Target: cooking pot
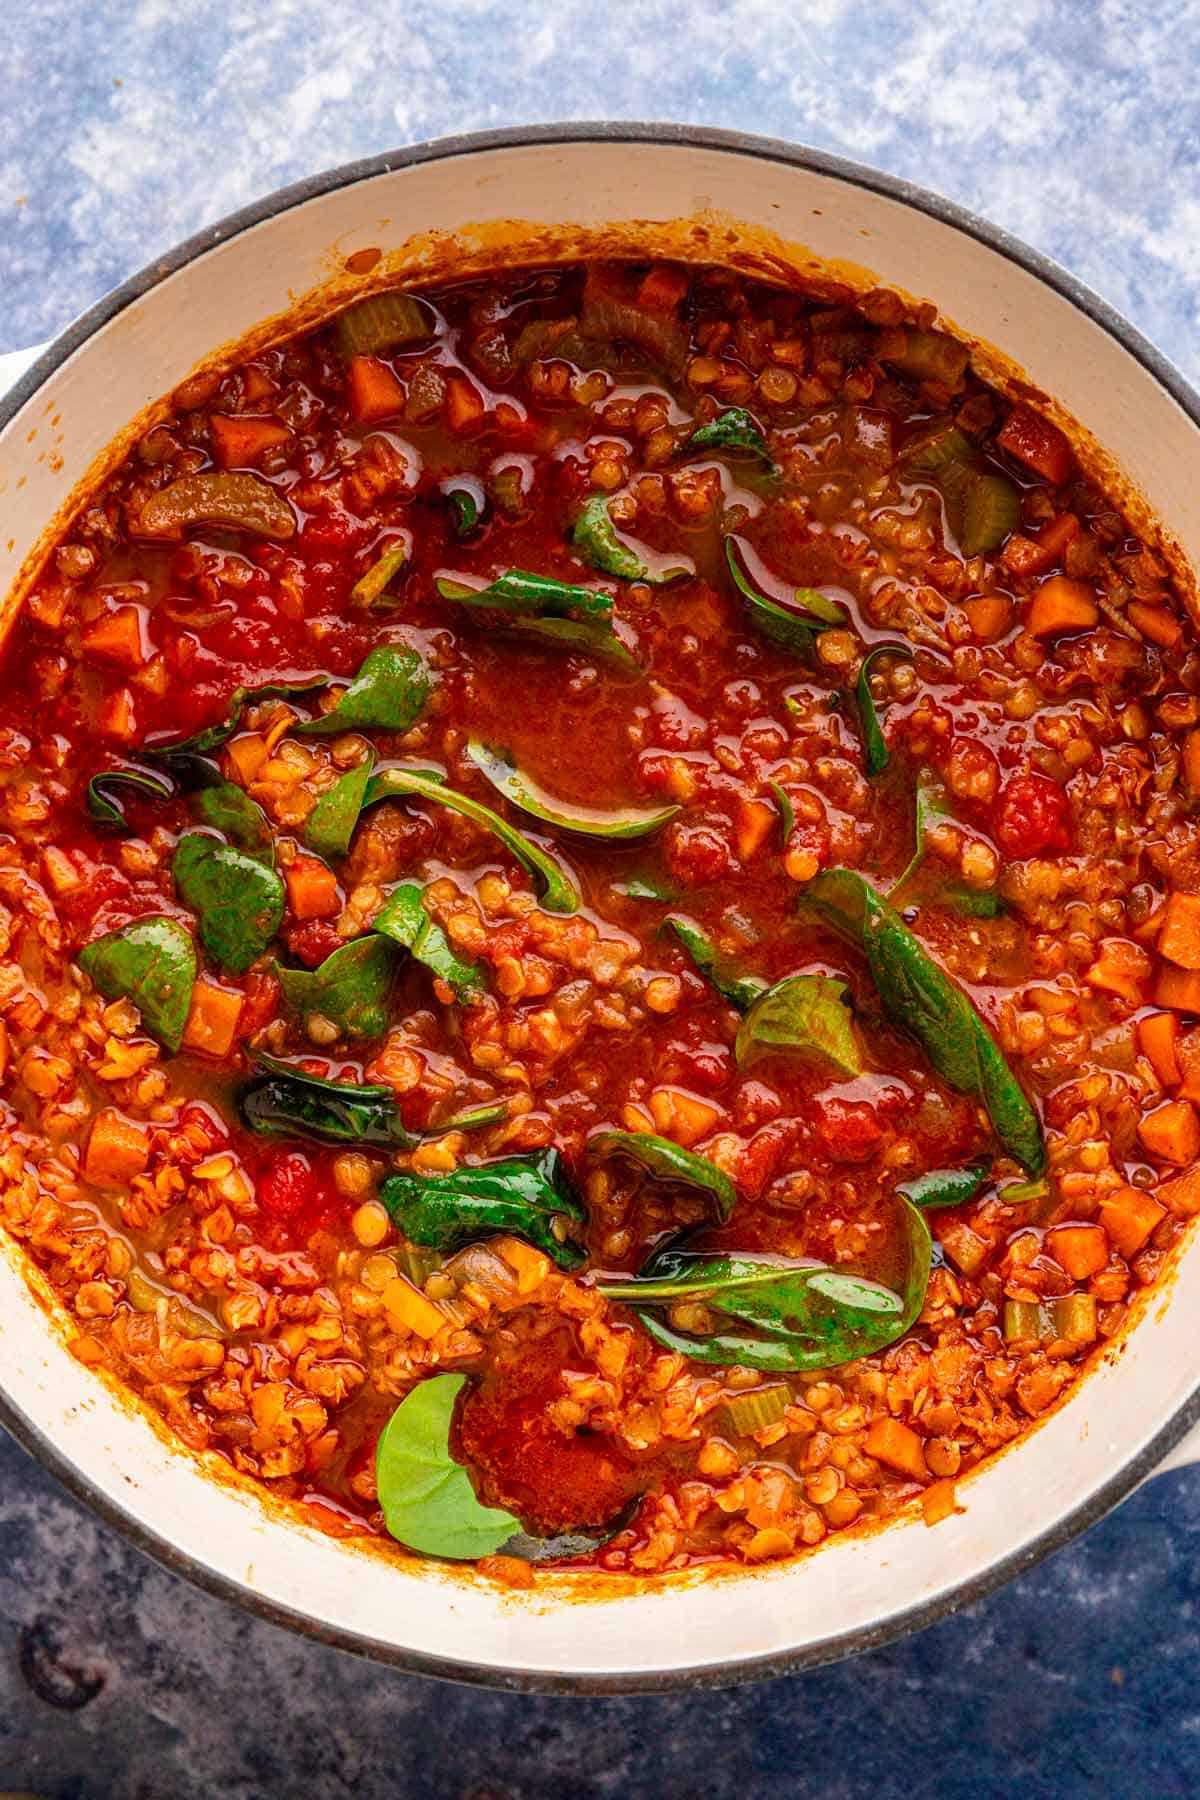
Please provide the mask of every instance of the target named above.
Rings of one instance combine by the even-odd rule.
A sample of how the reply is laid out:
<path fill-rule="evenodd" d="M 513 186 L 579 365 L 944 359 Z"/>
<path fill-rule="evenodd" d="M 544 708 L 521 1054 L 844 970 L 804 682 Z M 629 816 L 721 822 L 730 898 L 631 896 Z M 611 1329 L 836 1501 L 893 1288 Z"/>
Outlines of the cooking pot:
<path fill-rule="evenodd" d="M 222 345 L 252 337 L 294 307 L 314 318 L 390 268 L 439 276 L 569 251 L 660 251 L 777 272 L 781 264 L 926 298 L 977 345 L 976 364 L 996 380 L 1020 378 L 1053 398 L 1090 464 L 1108 481 L 1118 469 L 1136 521 L 1157 515 L 1180 556 L 1200 569 L 1200 398 L 1147 342 L 1089 291 L 1005 234 L 916 187 L 819 153 L 729 133 L 663 127 L 581 125 L 453 138 L 350 166 L 284 190 L 182 245 L 97 305 L 36 360 L 0 407 L 0 594 L 18 586 L 51 520 L 121 430 Z M 405 1668 L 500 1686 L 601 1693 L 733 1681 L 838 1658 L 921 1626 L 980 1595 L 1067 1541 L 1167 1460 L 1190 1460 L 1185 1435 L 1200 1415 L 1200 1243 L 1192 1241 L 1137 1325 L 1045 1422 L 959 1487 L 965 1510 L 928 1530 L 918 1513 L 863 1536 L 845 1533 L 789 1565 L 584 1592 L 562 1576 L 531 1596 L 510 1594 L 471 1575 L 335 1539 L 180 1448 L 144 1410 L 73 1358 L 53 1304 L 12 1243 L 0 1245 L 0 1419 L 72 1489 L 162 1562 L 265 1616 Z"/>

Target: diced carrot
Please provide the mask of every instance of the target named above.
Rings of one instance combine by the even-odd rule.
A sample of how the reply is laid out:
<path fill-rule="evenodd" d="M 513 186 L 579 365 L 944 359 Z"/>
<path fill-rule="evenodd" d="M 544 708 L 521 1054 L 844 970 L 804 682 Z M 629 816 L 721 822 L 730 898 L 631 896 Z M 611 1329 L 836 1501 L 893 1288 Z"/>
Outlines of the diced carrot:
<path fill-rule="evenodd" d="M 227 746 L 227 754 L 238 779 L 243 786 L 247 786 L 260 775 L 270 755 L 266 742 L 259 733 L 246 733 L 231 740 Z"/>
<path fill-rule="evenodd" d="M 1128 1260 L 1137 1254 L 1166 1213 L 1166 1208 L 1152 1196 L 1141 1189 L 1127 1186 L 1118 1190 L 1101 1204 L 1099 1218 L 1111 1243 L 1121 1256 Z"/>
<path fill-rule="evenodd" d="M 56 895 L 64 896 L 77 892 L 84 884 L 84 877 L 68 853 L 56 846 L 47 846 L 42 853 L 42 864 L 46 881 Z"/>
<path fill-rule="evenodd" d="M 921 1497 L 922 1514 L 927 1527 L 932 1527 L 949 1517 L 966 1510 L 957 1500 L 955 1481 L 951 1479 L 943 1479 L 934 1482 L 926 1488 Z"/>
<path fill-rule="evenodd" d="M 996 641 L 1006 633 L 1011 622 L 1012 610 L 1010 601 L 1004 596 L 996 594 L 974 596 L 962 604 L 973 635 L 977 641 L 988 643 Z"/>
<path fill-rule="evenodd" d="M 108 696 L 100 706 L 97 717 L 97 728 L 104 737 L 123 742 L 133 742 L 139 734 L 133 695 L 128 687 L 122 687 Z"/>
<path fill-rule="evenodd" d="M 1035 637 L 1045 637 L 1090 630 L 1099 622 L 1099 610 L 1091 589 L 1087 584 L 1062 576 L 1052 576 L 1042 583 L 1033 598 L 1026 622 L 1026 630 Z"/>
<path fill-rule="evenodd" d="M 1165 606 L 1148 604 L 1134 601 L 1127 606 L 1127 617 L 1146 638 L 1163 648 L 1173 648 L 1182 638 L 1182 628 L 1176 615 Z"/>
<path fill-rule="evenodd" d="M 1158 948 L 1161 955 L 1179 967 L 1190 970 L 1200 970 L 1200 896 L 1176 891 L 1169 896 L 1158 940 Z"/>
<path fill-rule="evenodd" d="M 1144 1146 L 1151 1154 L 1182 1166 L 1192 1163 L 1200 1153 L 1200 1119 L 1194 1106 L 1189 1101 L 1177 1100 L 1159 1106 L 1140 1120 L 1137 1130 Z"/>
<path fill-rule="evenodd" d="M 243 371 L 242 382 L 242 397 L 244 402 L 254 405 L 275 393 L 275 386 L 271 379 L 265 372 L 254 365 L 247 365 Z"/>
<path fill-rule="evenodd" d="M 48 579 L 29 594 L 25 603 L 27 611 L 36 623 L 46 629 L 55 630 L 61 626 L 67 615 L 72 597 L 72 589 L 67 585 Z"/>
<path fill-rule="evenodd" d="M 1200 1015 L 1200 971 L 1187 970 L 1164 963 L 1157 972 L 1154 991 L 1154 998 L 1157 1005 L 1178 1011 Z"/>
<path fill-rule="evenodd" d="M 1200 1104 L 1200 1028 L 1193 1027 L 1178 1040 L 1176 1061 L 1180 1072 L 1176 1097 Z"/>
<path fill-rule="evenodd" d="M 1081 529 L 1078 519 L 1073 513 L 1065 513 L 1046 522 L 1033 538 L 1018 532 L 1012 534 L 1004 548 L 1001 559 L 1010 570 L 1019 576 L 1027 576 L 1044 572 L 1060 562 L 1067 546 L 1078 536 Z"/>
<path fill-rule="evenodd" d="M 1137 1031 L 1139 1047 L 1150 1062 L 1160 1083 L 1165 1087 L 1173 1087 L 1181 1080 L 1182 1074 L 1177 1053 L 1177 1046 L 1180 1033 L 1177 1015 L 1171 1012 L 1158 1012 L 1138 1020 Z"/>
<path fill-rule="evenodd" d="M 145 1171 L 149 1158 L 149 1138 L 145 1128 L 128 1119 L 114 1108 L 105 1108 L 95 1116 L 90 1130 L 84 1161 L 84 1177 L 97 1187 L 122 1188 L 135 1176 Z"/>
<path fill-rule="evenodd" d="M 718 1108 L 681 1089 L 673 1087 L 655 1088 L 648 1099 L 657 1132 L 673 1139 L 684 1147 L 689 1147 L 714 1128 L 721 1115 Z"/>
<path fill-rule="evenodd" d="M 483 399 L 476 388 L 464 378 L 452 375 L 447 382 L 446 418 L 450 430 L 461 432 L 469 430 L 476 426 L 484 416 L 485 408 Z"/>
<path fill-rule="evenodd" d="M 339 909 L 338 885 L 336 876 L 324 863 L 313 857 L 299 856 L 285 868 L 285 881 L 290 909 L 296 919 L 303 920 L 327 917 Z"/>
<path fill-rule="evenodd" d="M 350 414 L 357 422 L 364 423 L 395 415 L 402 410 L 405 400 L 405 389 L 391 368 L 377 357 L 357 355 L 351 358 L 347 372 L 347 386 Z"/>
<path fill-rule="evenodd" d="M 689 283 L 687 275 L 680 270 L 664 266 L 651 269 L 643 279 L 638 289 L 637 304 L 649 310 L 663 312 L 674 312 L 686 295 Z"/>
<path fill-rule="evenodd" d="M 253 415 L 230 415 L 214 414 L 210 420 L 215 460 L 224 468 L 242 468 L 254 465 L 265 451 L 288 443 L 292 435 L 289 428 L 275 418 Z"/>
<path fill-rule="evenodd" d="M 1064 433 L 1029 406 L 1022 403 L 1015 406 L 996 440 L 999 446 L 1053 485 L 1062 485 L 1071 475 L 1074 460 L 1070 444 Z"/>
<path fill-rule="evenodd" d="M 925 1459 L 923 1441 L 919 1434 L 902 1422 L 888 1416 L 874 1420 L 868 1431 L 864 1447 L 866 1454 L 915 1480 L 926 1481 L 929 1473 Z"/>
<path fill-rule="evenodd" d="M 542 1284 L 551 1270 L 551 1265 L 545 1254 L 515 1237 L 504 1237 L 493 1241 L 493 1246 L 501 1257 L 518 1276 L 517 1288 L 520 1294 L 530 1293 Z"/>
<path fill-rule="evenodd" d="M 227 988 L 203 976 L 194 983 L 191 1004 L 182 1039 L 183 1047 L 218 1057 L 227 1056 L 234 1045 L 244 997 L 240 991 Z"/>
<path fill-rule="evenodd" d="M 774 827 L 778 816 L 773 806 L 764 800 L 739 796 L 736 803 L 735 842 L 739 858 L 744 862 L 749 861 L 765 841 Z"/>
<path fill-rule="evenodd" d="M 1090 986 L 1112 992 L 1135 1005 L 1142 1004 L 1144 986 L 1152 972 L 1153 964 L 1150 954 L 1139 945 L 1125 938 L 1112 937 L 1101 939 L 1096 959 L 1083 976 Z"/>
<path fill-rule="evenodd" d="M 1155 1198 L 1177 1216 L 1190 1217 L 1200 1212 L 1200 1167 L 1196 1167 L 1163 1183 L 1157 1188 Z"/>
<path fill-rule="evenodd" d="M 1104 1231 L 1095 1224 L 1056 1226 L 1046 1234 L 1046 1247 L 1050 1254 L 1074 1281 L 1084 1281 L 1104 1267 L 1109 1257 Z"/>
<path fill-rule="evenodd" d="M 448 1316 L 405 1277 L 398 1275 L 386 1283 L 381 1296 L 388 1320 L 396 1329 L 409 1331 L 427 1341 L 433 1339 L 448 1323 Z"/>
<path fill-rule="evenodd" d="M 81 648 L 86 655 L 132 670 L 140 669 L 147 659 L 143 633 L 143 617 L 140 607 L 131 604 L 119 606 L 105 614 L 81 635 Z"/>
<path fill-rule="evenodd" d="M 1183 774 L 1185 786 L 1192 795 L 1200 794 L 1200 728 L 1190 730 L 1185 740 L 1183 754 Z"/>

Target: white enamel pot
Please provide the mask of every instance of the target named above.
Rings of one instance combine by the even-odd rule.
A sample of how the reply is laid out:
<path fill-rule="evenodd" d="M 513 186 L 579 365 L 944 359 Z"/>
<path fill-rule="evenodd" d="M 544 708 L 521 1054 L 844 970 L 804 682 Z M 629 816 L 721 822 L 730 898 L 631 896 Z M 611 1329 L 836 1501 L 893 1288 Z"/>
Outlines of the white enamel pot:
<path fill-rule="evenodd" d="M 1002 379 L 1016 366 L 1112 455 L 1136 515 L 1161 518 L 1182 555 L 1200 568 L 1200 400 L 1158 354 L 1100 301 L 1042 258 L 927 192 L 820 154 L 724 133 L 623 125 L 562 127 L 448 140 L 343 169 L 280 193 L 182 246 L 94 308 L 36 361 L 0 408 L 0 593 L 17 583 L 46 527 L 115 436 L 220 346 L 241 340 L 300 300 L 313 315 L 356 287 L 345 258 L 380 248 L 385 266 L 440 273 L 562 250 L 662 249 L 697 258 L 840 266 L 848 279 L 884 283 L 937 303 L 944 316 L 980 344 L 976 359 Z M 735 1681 L 844 1656 L 920 1626 L 985 1592 L 1071 1538 L 1168 1459 L 1188 1460 L 1184 1436 L 1200 1414 L 1200 1244 L 1192 1242 L 1143 1319 L 1059 1410 L 960 1488 L 965 1511 L 929 1530 L 917 1514 L 867 1536 L 842 1535 L 795 1564 L 710 1580 L 680 1579 L 577 1601 L 564 1584 L 529 1598 L 507 1595 L 472 1577 L 391 1558 L 330 1538 L 205 1467 L 71 1355 L 63 1328 L 10 1245 L 0 1257 L 0 1418 L 75 1491 L 166 1564 L 268 1617 L 409 1669 L 502 1686 L 604 1692 Z"/>

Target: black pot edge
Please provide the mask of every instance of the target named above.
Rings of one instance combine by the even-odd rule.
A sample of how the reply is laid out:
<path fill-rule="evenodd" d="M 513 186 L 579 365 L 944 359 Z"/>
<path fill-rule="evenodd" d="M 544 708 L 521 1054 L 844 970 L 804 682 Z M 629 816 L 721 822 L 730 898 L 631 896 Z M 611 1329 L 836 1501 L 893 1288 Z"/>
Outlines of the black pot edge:
<path fill-rule="evenodd" d="M 865 1628 L 842 1632 L 802 1649 L 663 1671 L 580 1674 L 473 1664 L 398 1647 L 337 1627 L 326 1626 L 193 1559 L 103 1495 L 9 1397 L 0 1391 L 0 1424 L 82 1501 L 146 1555 L 219 1598 L 312 1639 L 415 1674 L 506 1691 L 578 1696 L 613 1696 L 730 1687 L 834 1663 L 893 1641 L 969 1607 L 1065 1545 L 1127 1497 L 1200 1420 L 1200 1384 L 1150 1442 L 1072 1512 L 984 1573 Z M 498 150 L 590 142 L 709 149 L 802 168 L 897 200 L 965 233 L 1048 285 L 1113 338 L 1164 388 L 1200 430 L 1200 397 L 1174 365 L 1105 300 L 1046 256 L 961 206 L 914 183 L 825 152 L 736 131 L 665 123 L 582 121 L 448 136 L 353 162 L 286 186 L 185 240 L 100 299 L 59 335 L 0 403 L 1 429 L 76 349 L 146 292 L 212 248 L 281 212 L 365 179 L 431 161 Z"/>

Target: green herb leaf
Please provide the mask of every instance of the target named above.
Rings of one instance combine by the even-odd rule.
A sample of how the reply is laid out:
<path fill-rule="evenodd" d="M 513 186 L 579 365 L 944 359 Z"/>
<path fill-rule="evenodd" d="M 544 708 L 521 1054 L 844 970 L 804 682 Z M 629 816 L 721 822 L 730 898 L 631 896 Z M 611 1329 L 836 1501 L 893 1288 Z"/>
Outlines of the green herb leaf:
<path fill-rule="evenodd" d="M 856 688 L 856 696 L 864 744 L 864 765 L 868 776 L 878 775 L 886 769 L 890 760 L 890 752 L 880 724 L 870 682 L 871 670 L 877 659 L 883 656 L 891 656 L 911 660 L 913 653 L 909 645 L 897 644 L 881 644 L 870 650 L 861 663 Z"/>
<path fill-rule="evenodd" d="M 580 905 L 580 895 L 557 861 L 483 804 L 444 785 L 443 781 L 426 770 L 391 766 L 374 775 L 368 784 L 364 807 L 390 797 L 417 797 L 442 805 L 471 819 L 492 833 L 541 886 L 541 904 L 546 911 L 563 914 L 574 913 Z"/>
<path fill-rule="evenodd" d="M 401 945 L 451 987 L 459 1001 L 466 1003 L 476 1000 L 487 990 L 479 966 L 459 957 L 443 931 L 430 916 L 424 905 L 424 887 L 417 882 L 404 882 L 392 890 L 372 924 L 373 931 L 382 933 Z"/>
<path fill-rule="evenodd" d="M 847 984 L 827 976 L 802 974 L 782 979 L 759 997 L 747 1012 L 737 1034 L 735 1055 L 738 1065 L 744 1067 L 761 1055 L 785 1052 L 817 1057 L 829 1063 L 838 1073 L 850 1077 L 860 1074 L 864 1064 L 851 1022 Z"/>
<path fill-rule="evenodd" d="M 571 651 L 604 657 L 626 671 L 637 672 L 640 666 L 613 629 L 613 604 L 612 595 L 512 568 L 484 588 L 476 588 L 454 576 L 436 576 L 434 584 L 441 598 L 467 607 L 494 611 L 503 616 L 509 629 Z"/>
<path fill-rule="evenodd" d="M 190 1006 L 197 968 L 194 940 L 181 924 L 164 916 L 138 919 L 93 941 L 80 952 L 77 961 L 106 999 L 128 998 L 137 1006 L 145 1029 L 173 1054 L 179 1050 Z"/>
<path fill-rule="evenodd" d="M 373 765 L 373 756 L 369 756 L 342 776 L 321 796 L 304 824 L 304 841 L 313 852 L 327 861 L 338 860 L 347 853 L 364 800 Z"/>
<path fill-rule="evenodd" d="M 507 1099 L 502 1098 L 454 1115 L 431 1127 L 426 1135 L 440 1136 L 453 1131 L 465 1132 L 484 1129 L 509 1117 L 510 1107 Z"/>
<path fill-rule="evenodd" d="M 825 1265 L 788 1262 L 765 1255 L 732 1255 L 666 1250 L 655 1255 L 636 1279 L 596 1283 L 608 1299 L 628 1302 L 651 1337 L 662 1346 L 701 1362 L 754 1367 L 774 1372 L 799 1372 L 836 1367 L 885 1348 L 903 1337 L 919 1317 L 929 1279 L 932 1246 L 928 1226 L 914 1207 L 901 1203 L 908 1248 L 908 1270 L 902 1295 L 875 1282 Z M 683 1301 L 702 1304 L 713 1314 L 718 1327 L 711 1335 L 678 1330 L 659 1316 L 659 1308 Z M 750 1330 L 726 1330 L 722 1321 Z"/>
<path fill-rule="evenodd" d="M 641 876 L 635 876 L 622 881 L 612 883 L 613 891 L 628 899 L 653 902 L 663 904 L 670 904 L 676 897 L 675 891 L 662 882 Z"/>
<path fill-rule="evenodd" d="M 315 970 L 278 967 L 277 971 L 286 1005 L 305 1019 L 317 1015 L 330 1021 L 346 1034 L 367 1037 L 379 1036 L 389 1025 L 388 1002 L 397 960 L 395 948 L 386 937 L 370 934 L 347 943 L 327 956 Z"/>
<path fill-rule="evenodd" d="M 203 756 L 220 747 L 238 731 L 245 709 L 269 698 L 304 699 L 325 688 L 330 681 L 327 675 L 319 675 L 299 682 L 272 682 L 252 687 L 238 686 L 230 695 L 223 718 L 217 724 L 205 728 L 182 740 L 149 745 L 142 754 L 156 757 Z"/>
<path fill-rule="evenodd" d="M 626 540 L 619 535 L 611 517 L 606 496 L 599 493 L 587 501 L 577 516 L 571 531 L 572 544 L 584 560 L 603 572 L 621 579 L 660 585 L 695 574 L 694 565 L 689 562 L 655 568 Z"/>
<path fill-rule="evenodd" d="M 350 600 L 354 605 L 364 608 L 376 606 L 385 596 L 387 588 L 397 573 L 403 568 L 409 557 L 409 545 L 407 540 L 398 540 L 391 543 L 387 548 L 353 585 L 350 592 Z"/>
<path fill-rule="evenodd" d="M 990 1179 L 990 1162 L 980 1161 L 959 1169 L 932 1170 L 900 1182 L 894 1190 L 915 1206 L 925 1211 L 962 1205 L 974 1198 Z"/>
<path fill-rule="evenodd" d="M 927 769 L 921 769 L 917 776 L 914 825 L 915 847 L 914 854 L 898 879 L 889 890 L 888 897 L 889 903 L 895 906 L 923 863 L 926 851 L 926 835 L 932 824 L 950 815 L 950 809 L 942 782 L 936 774 Z"/>
<path fill-rule="evenodd" d="M 809 884 L 800 901 L 839 934 L 862 949 L 886 1015 L 920 1042 L 935 1070 L 957 1091 L 976 1097 L 985 1106 L 1000 1143 L 1033 1177 L 1043 1173 L 1046 1163 L 1045 1144 L 1039 1119 L 1004 1057 L 967 995 L 941 970 L 897 914 L 857 871 L 839 869 L 823 871 Z"/>
<path fill-rule="evenodd" d="M 646 1133 L 606 1130 L 594 1134 L 588 1141 L 587 1148 L 591 1156 L 623 1155 L 655 1177 L 699 1189 L 712 1197 L 717 1218 L 723 1223 L 730 1217 L 736 1205 L 737 1193 L 731 1178 L 706 1157 L 684 1149 L 670 1140 Z"/>
<path fill-rule="evenodd" d="M 769 780 L 767 784 L 775 800 L 779 811 L 782 842 L 786 846 L 792 834 L 795 824 L 795 810 L 790 797 L 782 786 L 774 780 Z"/>
<path fill-rule="evenodd" d="M 193 795 L 192 805 L 203 823 L 221 832 L 235 848 L 269 868 L 273 868 L 275 863 L 274 843 L 269 823 L 261 807 L 236 783 L 220 781 L 200 788 Z"/>
<path fill-rule="evenodd" d="M 186 833 L 177 844 L 171 869 L 180 898 L 196 913 L 201 941 L 217 963 L 232 973 L 242 974 L 269 945 L 282 923 L 285 905 L 284 885 L 276 872 L 259 861 L 205 833 Z"/>
<path fill-rule="evenodd" d="M 751 621 L 762 634 L 784 648 L 795 651 L 806 659 L 813 657 L 816 636 L 830 628 L 847 626 L 848 621 L 845 609 L 813 588 L 798 588 L 793 591 L 797 611 L 784 606 L 761 592 L 749 576 L 740 542 L 735 535 L 725 538 L 725 559 L 730 576 L 747 605 Z"/>
<path fill-rule="evenodd" d="M 768 983 L 758 976 L 736 974 L 722 960 L 711 940 L 695 922 L 684 915 L 672 914 L 664 922 L 673 932 L 700 972 L 705 975 L 721 995 L 740 1011 L 745 1012 L 768 991 Z"/>
<path fill-rule="evenodd" d="M 392 1089 L 383 1085 L 364 1085 L 316 1077 L 297 1066 L 258 1051 L 253 1059 L 263 1075 L 242 1088 L 238 1101 L 240 1116 L 247 1127 L 260 1135 L 311 1138 L 321 1142 L 369 1145 L 384 1148 L 413 1148 L 420 1138 L 405 1127 Z"/>
<path fill-rule="evenodd" d="M 677 805 L 646 809 L 634 807 L 596 809 L 554 799 L 514 766 L 509 752 L 490 747 L 472 738 L 467 744 L 467 754 L 490 783 L 517 808 L 552 826 L 582 836 L 603 840 L 624 841 L 641 838 L 659 829 L 677 815 L 681 808 Z"/>
<path fill-rule="evenodd" d="M 943 904 L 966 916 L 987 919 L 994 919 L 1005 915 L 1008 909 L 1005 899 L 993 889 L 973 889 L 961 883 L 948 882 L 939 890 L 937 898 Z"/>
<path fill-rule="evenodd" d="M 376 1454 L 377 1494 L 389 1534 L 414 1551 L 454 1560 L 473 1560 L 492 1554 L 522 1528 L 519 1519 L 501 1509 L 485 1506 L 477 1498 L 467 1470 L 450 1456 L 449 1441 L 455 1404 L 466 1380 L 463 1375 L 439 1374 L 422 1380 L 395 1409 L 379 1438 Z"/>
<path fill-rule="evenodd" d="M 398 1227 L 413 1243 L 449 1250 L 484 1236 L 507 1232 L 526 1239 L 564 1269 L 575 1269 L 585 1260 L 585 1253 L 571 1235 L 587 1221 L 585 1212 L 568 1179 L 558 1149 L 550 1148 L 525 1157 L 512 1157 L 472 1167 L 463 1166 L 444 1176 L 424 1176 L 409 1172 L 390 1175 L 380 1186 L 380 1198 Z"/>
<path fill-rule="evenodd" d="M 383 645 L 370 650 L 353 679 L 330 711 L 295 726 L 296 735 L 325 736 L 375 728 L 406 732 L 423 713 L 433 684 L 431 675 L 419 654 L 405 645 Z"/>
<path fill-rule="evenodd" d="M 771 473 L 777 472 L 777 466 L 763 434 L 749 411 L 744 408 L 737 407 L 724 410 L 711 421 L 696 428 L 687 439 L 686 449 L 689 454 L 699 451 L 720 450 L 740 451 L 760 459 Z"/>
<path fill-rule="evenodd" d="M 375 355 L 400 346 L 427 340 L 434 335 L 434 321 L 427 307 L 411 295 L 392 290 L 368 296 L 351 304 L 335 320 L 335 330 L 340 351 L 347 358 L 357 355 Z"/>
<path fill-rule="evenodd" d="M 98 822 L 127 829 L 127 823 L 123 809 L 116 796 L 123 787 L 132 790 L 133 796 L 159 801 L 171 798 L 175 792 L 173 783 L 161 774 L 128 767 L 107 770 L 92 777 L 87 784 L 86 803 L 88 814 Z"/>

